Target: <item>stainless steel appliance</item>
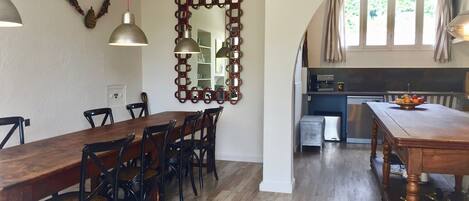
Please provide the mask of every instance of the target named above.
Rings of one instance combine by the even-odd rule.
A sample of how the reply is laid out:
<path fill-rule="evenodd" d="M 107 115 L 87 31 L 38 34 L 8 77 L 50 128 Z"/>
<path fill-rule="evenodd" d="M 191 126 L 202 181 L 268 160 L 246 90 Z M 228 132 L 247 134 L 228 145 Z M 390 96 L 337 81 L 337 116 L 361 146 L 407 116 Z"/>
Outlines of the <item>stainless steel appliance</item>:
<path fill-rule="evenodd" d="M 370 110 L 366 107 L 366 102 L 383 102 L 384 100 L 383 96 L 348 96 L 347 99 L 347 143 L 371 143 L 371 137 L 372 115 Z"/>
<path fill-rule="evenodd" d="M 335 85 L 335 76 L 333 75 L 326 75 L 316 74 L 318 75 L 313 75 L 312 80 L 313 90 L 316 91 L 334 91 L 336 86 Z"/>

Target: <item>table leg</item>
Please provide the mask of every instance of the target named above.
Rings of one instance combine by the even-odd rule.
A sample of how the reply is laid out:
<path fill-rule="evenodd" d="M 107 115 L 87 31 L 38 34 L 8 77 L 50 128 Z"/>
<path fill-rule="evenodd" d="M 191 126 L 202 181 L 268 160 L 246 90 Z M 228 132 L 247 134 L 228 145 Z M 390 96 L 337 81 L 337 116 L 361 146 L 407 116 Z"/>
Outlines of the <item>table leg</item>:
<path fill-rule="evenodd" d="M 462 191 L 463 176 L 461 175 L 455 175 L 455 193 L 461 193 Z"/>
<path fill-rule="evenodd" d="M 406 189 L 407 189 L 407 193 L 406 198 L 407 201 L 418 201 L 419 199 L 419 184 L 418 186 L 419 178 L 419 174 L 409 174 L 407 180 L 408 181 Z"/>
<path fill-rule="evenodd" d="M 389 157 L 391 152 L 391 148 L 389 144 L 385 138 L 383 145 L 383 188 L 386 189 L 387 189 L 389 185 L 390 171 L 390 164 Z"/>
<path fill-rule="evenodd" d="M 370 163 L 373 163 L 373 161 L 376 157 L 377 144 L 378 130 L 378 125 L 375 119 L 373 119 L 372 129 L 371 138 L 371 148 Z"/>

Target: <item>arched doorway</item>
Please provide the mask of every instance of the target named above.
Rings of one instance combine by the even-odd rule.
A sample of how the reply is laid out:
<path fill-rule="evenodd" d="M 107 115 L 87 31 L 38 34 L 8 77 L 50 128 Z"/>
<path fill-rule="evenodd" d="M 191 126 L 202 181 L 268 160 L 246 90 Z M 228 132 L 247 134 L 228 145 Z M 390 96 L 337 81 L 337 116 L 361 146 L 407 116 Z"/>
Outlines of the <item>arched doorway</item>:
<path fill-rule="evenodd" d="M 323 0 L 296 0 L 292 1 L 265 1 L 265 39 L 264 98 L 264 132 L 263 167 L 263 180 L 260 186 L 260 191 L 267 191 L 291 193 L 294 187 L 293 162 L 293 136 L 294 131 L 293 102 L 293 87 L 294 69 L 298 47 L 308 24 L 313 15 Z"/>

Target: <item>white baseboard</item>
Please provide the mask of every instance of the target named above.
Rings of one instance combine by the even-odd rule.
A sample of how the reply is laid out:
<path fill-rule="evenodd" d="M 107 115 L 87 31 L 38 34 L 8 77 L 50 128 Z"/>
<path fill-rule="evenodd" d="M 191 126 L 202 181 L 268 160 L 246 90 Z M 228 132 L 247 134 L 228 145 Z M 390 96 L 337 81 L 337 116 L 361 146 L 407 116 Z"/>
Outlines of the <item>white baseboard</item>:
<path fill-rule="evenodd" d="M 230 161 L 247 162 L 258 163 L 262 163 L 262 156 L 258 155 L 241 155 L 233 154 L 221 153 L 217 153 L 216 155 L 216 159 L 219 160 Z"/>
<path fill-rule="evenodd" d="M 267 192 L 287 193 L 291 194 L 293 191 L 295 183 L 295 179 L 293 179 L 290 181 L 281 181 L 265 180 L 265 179 L 259 184 L 260 191 Z"/>

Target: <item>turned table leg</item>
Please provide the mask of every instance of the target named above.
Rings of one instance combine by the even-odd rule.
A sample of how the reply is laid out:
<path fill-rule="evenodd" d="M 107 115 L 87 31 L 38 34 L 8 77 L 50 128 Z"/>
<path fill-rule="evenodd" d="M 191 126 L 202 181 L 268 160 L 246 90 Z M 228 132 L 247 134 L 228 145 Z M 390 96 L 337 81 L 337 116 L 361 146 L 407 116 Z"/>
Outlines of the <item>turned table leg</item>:
<path fill-rule="evenodd" d="M 409 174 L 407 180 L 408 181 L 406 189 L 407 189 L 407 193 L 406 198 L 407 201 L 418 201 L 419 199 L 419 183 L 418 185 L 419 179 L 419 174 Z"/>
<path fill-rule="evenodd" d="M 377 143 L 378 129 L 378 125 L 375 119 L 373 119 L 372 129 L 371 138 L 371 148 L 370 163 L 372 164 L 374 159 L 376 158 Z"/>
<path fill-rule="evenodd" d="M 391 152 L 391 148 L 389 144 L 385 138 L 383 145 L 383 188 L 386 189 L 387 189 L 389 185 L 390 171 L 390 162 L 389 157 Z"/>
<path fill-rule="evenodd" d="M 461 175 L 455 175 L 455 192 L 457 193 L 461 193 L 462 191 L 463 176 Z"/>

